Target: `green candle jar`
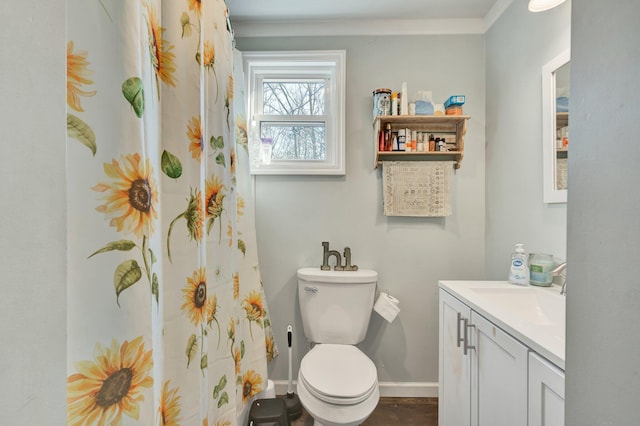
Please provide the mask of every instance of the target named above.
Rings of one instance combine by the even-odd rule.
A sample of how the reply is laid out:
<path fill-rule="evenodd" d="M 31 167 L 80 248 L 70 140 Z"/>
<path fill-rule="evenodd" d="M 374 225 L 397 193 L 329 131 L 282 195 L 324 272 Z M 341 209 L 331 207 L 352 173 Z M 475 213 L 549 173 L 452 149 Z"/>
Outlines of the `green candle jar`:
<path fill-rule="evenodd" d="M 554 266 L 553 256 L 549 254 L 533 253 L 529 255 L 530 279 L 530 284 L 533 285 L 546 287 L 550 286 L 553 280 L 553 277 L 551 272 Z"/>

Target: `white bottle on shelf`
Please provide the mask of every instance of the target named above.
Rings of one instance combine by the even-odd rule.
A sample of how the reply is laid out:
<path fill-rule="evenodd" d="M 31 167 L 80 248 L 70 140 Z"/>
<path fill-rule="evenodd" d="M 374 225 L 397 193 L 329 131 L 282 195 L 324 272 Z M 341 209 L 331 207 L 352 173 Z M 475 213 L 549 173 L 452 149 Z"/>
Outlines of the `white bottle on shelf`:
<path fill-rule="evenodd" d="M 511 256 L 511 263 L 508 281 L 513 284 L 522 285 L 530 285 L 530 273 L 528 261 L 528 256 L 525 252 L 524 245 L 520 243 L 515 245 L 515 250 Z"/>
<path fill-rule="evenodd" d="M 398 150 L 401 151 L 405 151 L 406 149 L 406 129 L 402 128 L 398 130 Z"/>
<path fill-rule="evenodd" d="M 408 83 L 404 82 L 402 83 L 400 104 L 401 104 L 400 110 L 400 114 L 398 115 L 408 115 L 408 99 L 407 88 L 407 84 Z"/>
<path fill-rule="evenodd" d="M 405 130 L 406 138 L 405 148 L 405 152 L 411 152 L 413 151 L 412 146 L 412 139 L 411 141 L 412 135 L 412 131 L 410 128 L 406 128 Z"/>

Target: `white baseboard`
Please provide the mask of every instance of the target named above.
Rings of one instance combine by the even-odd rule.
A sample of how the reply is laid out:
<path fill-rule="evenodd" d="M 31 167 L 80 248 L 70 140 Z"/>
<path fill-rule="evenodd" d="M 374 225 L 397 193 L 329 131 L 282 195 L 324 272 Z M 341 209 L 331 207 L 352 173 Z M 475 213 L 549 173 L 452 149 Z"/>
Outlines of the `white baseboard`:
<path fill-rule="evenodd" d="M 380 396 L 385 397 L 438 397 L 438 382 L 379 382 L 380 390 Z"/>
<path fill-rule="evenodd" d="M 438 382 L 380 382 L 379 385 L 381 397 L 438 397 Z M 288 386 L 288 381 L 284 380 L 274 380 L 276 394 L 279 395 L 286 394 Z M 293 381 L 294 393 L 297 381 Z"/>

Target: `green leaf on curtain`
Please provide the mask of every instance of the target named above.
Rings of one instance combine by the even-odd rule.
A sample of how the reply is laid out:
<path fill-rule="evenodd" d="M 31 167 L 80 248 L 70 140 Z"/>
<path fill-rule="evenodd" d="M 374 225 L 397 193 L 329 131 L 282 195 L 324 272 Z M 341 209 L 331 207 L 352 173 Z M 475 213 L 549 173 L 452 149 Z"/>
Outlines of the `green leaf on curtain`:
<path fill-rule="evenodd" d="M 144 94 L 142 80 L 137 77 L 131 77 L 123 82 L 122 87 L 122 92 L 126 100 L 130 103 L 134 110 L 134 111 L 138 118 L 141 118 L 144 111 Z"/>
<path fill-rule="evenodd" d="M 242 340 L 241 343 L 241 358 L 243 358 L 245 353 L 245 347 L 244 340 Z"/>
<path fill-rule="evenodd" d="M 205 370 L 208 366 L 208 358 L 207 354 L 205 354 L 201 357 L 200 366 L 201 370 Z"/>
<path fill-rule="evenodd" d="M 180 21 L 182 29 L 182 33 L 181 38 L 187 37 L 191 35 L 192 34 L 192 30 L 189 15 L 185 12 L 183 12 L 180 18 Z"/>
<path fill-rule="evenodd" d="M 264 326 L 267 328 L 271 326 L 270 321 L 268 318 L 264 318 Z M 265 314 L 266 316 L 266 311 Z"/>
<path fill-rule="evenodd" d="M 157 259 L 154 253 L 151 249 L 148 249 L 150 255 L 151 263 L 152 265 L 156 263 L 157 261 Z"/>
<path fill-rule="evenodd" d="M 175 179 L 179 178 L 182 174 L 183 169 L 180 160 L 174 155 L 165 150 L 164 149 L 161 159 L 161 167 L 163 172 L 169 177 Z"/>
<path fill-rule="evenodd" d="M 119 295 L 125 290 L 133 285 L 141 279 L 142 275 L 141 268 L 135 260 L 131 259 L 123 262 L 117 267 L 114 273 L 114 287 L 116 291 L 117 300 L 119 299 Z"/>
<path fill-rule="evenodd" d="M 224 147 L 224 140 L 223 136 L 216 137 L 212 136 L 210 139 L 210 144 L 211 148 L 216 149 L 223 149 Z"/>
<path fill-rule="evenodd" d="M 94 157 L 97 151 L 97 148 L 95 135 L 91 128 L 82 120 L 78 117 L 71 114 L 67 114 L 67 135 L 79 141 L 84 145 L 89 148 Z"/>
<path fill-rule="evenodd" d="M 88 258 L 90 258 L 96 254 L 103 253 L 115 250 L 125 251 L 129 251 L 137 245 L 133 241 L 129 240 L 118 240 L 116 241 L 112 241 L 102 248 L 91 254 Z"/>
<path fill-rule="evenodd" d="M 188 359 L 187 367 L 189 367 L 190 363 L 192 360 L 197 350 L 198 346 L 197 338 L 195 334 L 192 334 L 189 338 L 186 348 L 185 353 Z"/>
<path fill-rule="evenodd" d="M 225 167 L 225 160 L 224 155 L 223 153 L 219 153 L 216 157 L 216 163 Z"/>
<path fill-rule="evenodd" d="M 152 276 L 152 293 L 154 296 L 157 304 L 159 304 L 159 283 L 157 274 L 154 272 Z"/>
<path fill-rule="evenodd" d="M 244 256 L 246 253 L 246 245 L 244 241 L 240 239 L 238 239 L 238 243 L 237 244 L 238 248 L 243 254 Z"/>
<path fill-rule="evenodd" d="M 225 404 L 229 402 L 229 397 L 227 392 L 223 392 L 219 400 L 218 399 L 217 407 L 219 408 L 223 406 Z"/>
<path fill-rule="evenodd" d="M 226 375 L 223 375 L 220 380 L 218 384 L 214 387 L 213 396 L 214 399 L 218 399 L 219 394 L 222 389 L 226 386 L 227 380 Z"/>

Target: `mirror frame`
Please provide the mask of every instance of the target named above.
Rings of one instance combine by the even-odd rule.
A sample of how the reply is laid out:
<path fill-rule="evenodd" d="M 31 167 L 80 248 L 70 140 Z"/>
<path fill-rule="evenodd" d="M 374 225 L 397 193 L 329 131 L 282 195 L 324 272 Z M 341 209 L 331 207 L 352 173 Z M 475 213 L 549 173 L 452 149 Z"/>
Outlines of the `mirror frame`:
<path fill-rule="evenodd" d="M 558 190 L 556 183 L 557 179 L 556 174 L 556 131 L 555 127 L 556 121 L 556 83 L 555 74 L 556 70 L 570 61 L 570 49 L 567 49 L 554 58 L 542 67 L 542 135 L 543 157 L 543 195 L 544 203 L 567 203 L 567 190 Z"/>

